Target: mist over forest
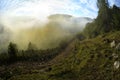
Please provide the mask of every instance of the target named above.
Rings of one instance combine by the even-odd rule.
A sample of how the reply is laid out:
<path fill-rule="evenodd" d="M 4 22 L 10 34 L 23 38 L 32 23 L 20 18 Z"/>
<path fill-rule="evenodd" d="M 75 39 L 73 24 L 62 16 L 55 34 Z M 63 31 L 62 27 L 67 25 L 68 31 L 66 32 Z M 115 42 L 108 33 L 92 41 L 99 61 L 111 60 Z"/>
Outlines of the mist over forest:
<path fill-rule="evenodd" d="M 43 23 L 45 24 L 39 23 L 37 23 L 32 26 L 31 26 L 27 28 L 19 28 L 19 27 L 16 29 L 13 28 L 13 29 L 9 27 L 3 27 L 1 24 L 0 31 L 2 35 L 1 38 L 1 42 L 0 44 L 2 45 L 6 45 L 4 44 L 8 45 L 9 42 L 13 42 L 17 44 L 18 46 L 18 48 L 23 49 L 27 49 L 28 43 L 30 42 L 34 44 L 35 44 L 38 49 L 42 49 L 53 48 L 57 46 L 63 41 L 69 41 L 74 35 L 83 30 L 85 26 L 88 22 L 92 22 L 93 20 L 91 18 L 83 17 L 74 17 L 70 15 L 60 14 L 56 14 L 49 16 L 47 22 Z"/>

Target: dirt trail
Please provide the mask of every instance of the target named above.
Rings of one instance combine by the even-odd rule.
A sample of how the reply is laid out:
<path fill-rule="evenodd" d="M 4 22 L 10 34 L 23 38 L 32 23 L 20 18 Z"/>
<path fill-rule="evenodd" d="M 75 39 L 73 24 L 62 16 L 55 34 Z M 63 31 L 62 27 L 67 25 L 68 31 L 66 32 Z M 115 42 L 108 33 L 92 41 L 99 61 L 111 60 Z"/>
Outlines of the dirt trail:
<path fill-rule="evenodd" d="M 60 61 L 64 59 L 69 55 L 70 55 L 70 53 L 74 47 L 75 41 L 74 40 L 62 51 L 64 52 L 62 52 L 49 62 L 47 63 L 50 64 L 56 64 L 60 62 Z"/>

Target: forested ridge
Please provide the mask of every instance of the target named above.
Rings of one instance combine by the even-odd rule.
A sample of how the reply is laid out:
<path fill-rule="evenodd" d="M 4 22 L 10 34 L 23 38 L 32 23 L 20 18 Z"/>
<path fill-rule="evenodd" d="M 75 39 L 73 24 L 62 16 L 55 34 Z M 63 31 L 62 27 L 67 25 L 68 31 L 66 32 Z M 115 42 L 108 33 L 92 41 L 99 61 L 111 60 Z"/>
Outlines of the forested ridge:
<path fill-rule="evenodd" d="M 86 36 L 86 37 L 90 38 L 95 37 L 100 34 L 103 34 L 111 31 L 115 31 L 120 30 L 120 24 L 119 26 L 120 22 L 120 17 L 119 12 L 120 14 L 120 8 L 115 5 L 111 6 L 113 7 L 109 6 L 108 0 L 98 0 L 98 1 L 97 5 L 99 9 L 97 18 L 91 23 L 89 23 L 87 24 L 85 30 L 84 28 L 84 33 Z"/>

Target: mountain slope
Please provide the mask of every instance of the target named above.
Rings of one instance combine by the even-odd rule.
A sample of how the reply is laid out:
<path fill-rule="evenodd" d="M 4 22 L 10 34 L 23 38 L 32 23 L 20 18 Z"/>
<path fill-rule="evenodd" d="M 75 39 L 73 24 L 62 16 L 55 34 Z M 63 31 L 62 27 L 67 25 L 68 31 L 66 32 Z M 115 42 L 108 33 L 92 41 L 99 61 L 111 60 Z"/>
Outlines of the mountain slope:
<path fill-rule="evenodd" d="M 114 40 L 117 42 L 116 45 L 120 42 L 120 31 L 115 31 L 117 32 L 112 32 L 101 35 L 96 38 L 86 40 L 82 41 L 78 40 L 79 39 L 75 40 L 75 44 L 71 45 L 74 46 L 72 50 L 70 46 L 68 46 L 69 52 L 70 55 L 68 55 L 61 60 L 56 63 L 54 63 L 51 67 L 50 65 L 48 70 L 44 69 L 43 68 L 43 72 L 35 73 L 29 74 L 31 73 L 25 74 L 23 74 L 12 77 L 11 80 L 30 80 L 28 79 L 34 80 L 38 79 L 43 80 L 119 80 L 120 78 L 120 68 L 116 69 L 115 68 L 114 63 L 120 59 L 120 52 L 116 52 L 115 48 L 111 48 L 110 45 L 110 43 Z M 115 53 L 118 55 L 118 58 L 116 59 L 112 56 L 114 52 Z M 60 56 L 61 58 L 63 57 L 61 56 Z M 59 55 L 58 56 L 59 58 Z"/>

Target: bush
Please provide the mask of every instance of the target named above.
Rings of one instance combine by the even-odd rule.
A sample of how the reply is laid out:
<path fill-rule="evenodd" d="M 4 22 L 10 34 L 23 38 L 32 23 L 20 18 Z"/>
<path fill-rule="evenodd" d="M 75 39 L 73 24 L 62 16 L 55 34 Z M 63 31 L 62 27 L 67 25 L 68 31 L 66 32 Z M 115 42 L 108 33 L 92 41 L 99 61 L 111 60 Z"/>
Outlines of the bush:
<path fill-rule="evenodd" d="M 18 50 L 17 47 L 17 45 L 11 42 L 10 42 L 8 46 L 8 53 L 11 60 L 14 60 L 16 58 Z"/>

